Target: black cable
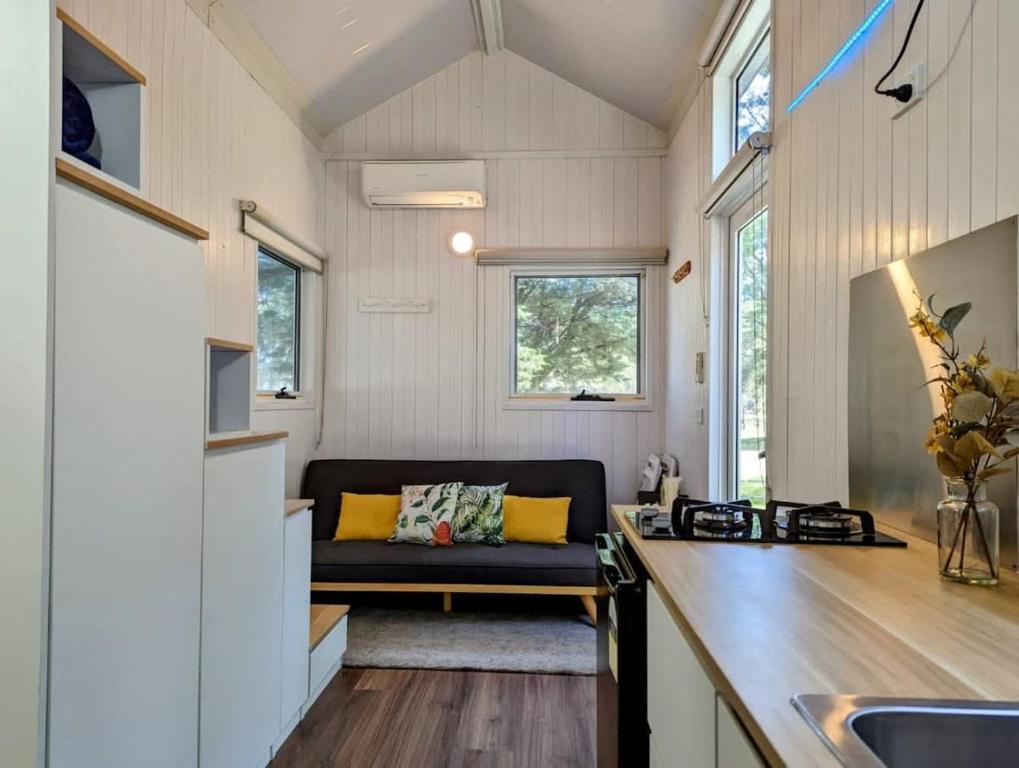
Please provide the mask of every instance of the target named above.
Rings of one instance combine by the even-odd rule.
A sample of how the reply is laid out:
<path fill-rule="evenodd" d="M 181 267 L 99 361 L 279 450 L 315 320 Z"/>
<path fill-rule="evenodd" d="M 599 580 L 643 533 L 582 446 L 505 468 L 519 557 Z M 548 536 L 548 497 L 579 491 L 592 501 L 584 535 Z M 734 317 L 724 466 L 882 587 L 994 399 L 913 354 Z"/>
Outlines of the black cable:
<path fill-rule="evenodd" d="M 925 3 L 925 0 L 919 0 L 913 14 L 901 47 L 892 65 L 874 87 L 875 93 L 892 97 L 903 103 L 910 101 L 913 94 L 913 86 L 908 83 L 891 89 L 882 89 L 881 85 L 890 77 L 901 61 L 907 49 L 919 15 Z"/>

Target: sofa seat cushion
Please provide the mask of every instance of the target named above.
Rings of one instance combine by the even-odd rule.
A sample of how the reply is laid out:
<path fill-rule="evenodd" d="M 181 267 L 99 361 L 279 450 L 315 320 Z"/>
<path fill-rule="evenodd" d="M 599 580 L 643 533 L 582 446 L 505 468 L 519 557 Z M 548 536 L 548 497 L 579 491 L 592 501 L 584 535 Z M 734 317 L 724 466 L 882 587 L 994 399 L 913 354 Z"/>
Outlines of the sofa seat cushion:
<path fill-rule="evenodd" d="M 496 547 L 482 544 L 465 543 L 446 548 L 425 547 L 374 541 L 339 541 L 318 540 L 312 544 L 312 581 L 336 582 L 504 584 L 564 586 L 595 586 L 598 578 L 597 554 L 594 545 L 583 543 L 556 545 L 514 543 Z"/>

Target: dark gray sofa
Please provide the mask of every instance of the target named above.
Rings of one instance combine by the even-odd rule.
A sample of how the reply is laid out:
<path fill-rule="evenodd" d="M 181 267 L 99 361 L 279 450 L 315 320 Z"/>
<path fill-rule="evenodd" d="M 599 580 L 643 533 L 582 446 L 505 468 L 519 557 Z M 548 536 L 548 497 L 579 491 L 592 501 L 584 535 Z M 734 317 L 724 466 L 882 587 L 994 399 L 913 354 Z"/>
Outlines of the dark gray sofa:
<path fill-rule="evenodd" d="M 492 461 L 313 460 L 306 467 L 301 498 L 313 499 L 312 581 L 314 590 L 349 591 L 379 591 L 488 592 L 579 595 L 591 612 L 598 576 L 595 535 L 606 528 L 606 492 L 604 467 L 600 462 L 588 460 Z M 566 545 L 508 543 L 504 545 L 456 544 L 451 547 L 433 547 L 372 541 L 332 541 L 338 523 L 341 492 L 399 494 L 403 484 L 428 484 L 454 481 L 475 484 L 508 484 L 507 494 L 526 496 L 571 498 Z"/>

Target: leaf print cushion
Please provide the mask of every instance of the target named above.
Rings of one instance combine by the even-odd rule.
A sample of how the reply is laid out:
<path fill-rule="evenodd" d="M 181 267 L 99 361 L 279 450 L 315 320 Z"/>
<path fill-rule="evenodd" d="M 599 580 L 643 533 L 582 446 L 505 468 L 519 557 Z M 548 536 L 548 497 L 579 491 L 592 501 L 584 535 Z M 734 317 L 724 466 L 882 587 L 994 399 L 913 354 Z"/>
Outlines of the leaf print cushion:
<path fill-rule="evenodd" d="M 401 509 L 397 519 L 395 531 L 388 541 L 396 543 L 413 543 L 431 546 L 449 546 L 453 543 L 452 534 L 452 524 L 462 483 L 457 482 L 433 485 L 406 485 L 402 487 Z"/>
<path fill-rule="evenodd" d="M 453 541 L 459 543 L 467 543 L 504 544 L 503 501 L 507 483 L 495 486 L 463 485 L 458 498 L 453 525 Z"/>

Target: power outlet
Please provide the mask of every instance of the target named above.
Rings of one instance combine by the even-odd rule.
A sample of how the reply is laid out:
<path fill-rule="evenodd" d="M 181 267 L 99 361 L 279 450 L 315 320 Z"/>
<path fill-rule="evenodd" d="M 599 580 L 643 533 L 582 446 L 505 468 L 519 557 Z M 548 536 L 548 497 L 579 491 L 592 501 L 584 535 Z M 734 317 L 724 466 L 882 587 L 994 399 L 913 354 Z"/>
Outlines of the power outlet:
<path fill-rule="evenodd" d="M 927 86 L 927 73 L 926 64 L 922 62 L 914 65 L 896 85 L 899 86 L 907 84 L 912 86 L 912 95 L 910 101 L 903 103 L 893 115 L 892 118 L 894 120 L 905 114 L 924 98 Z"/>

